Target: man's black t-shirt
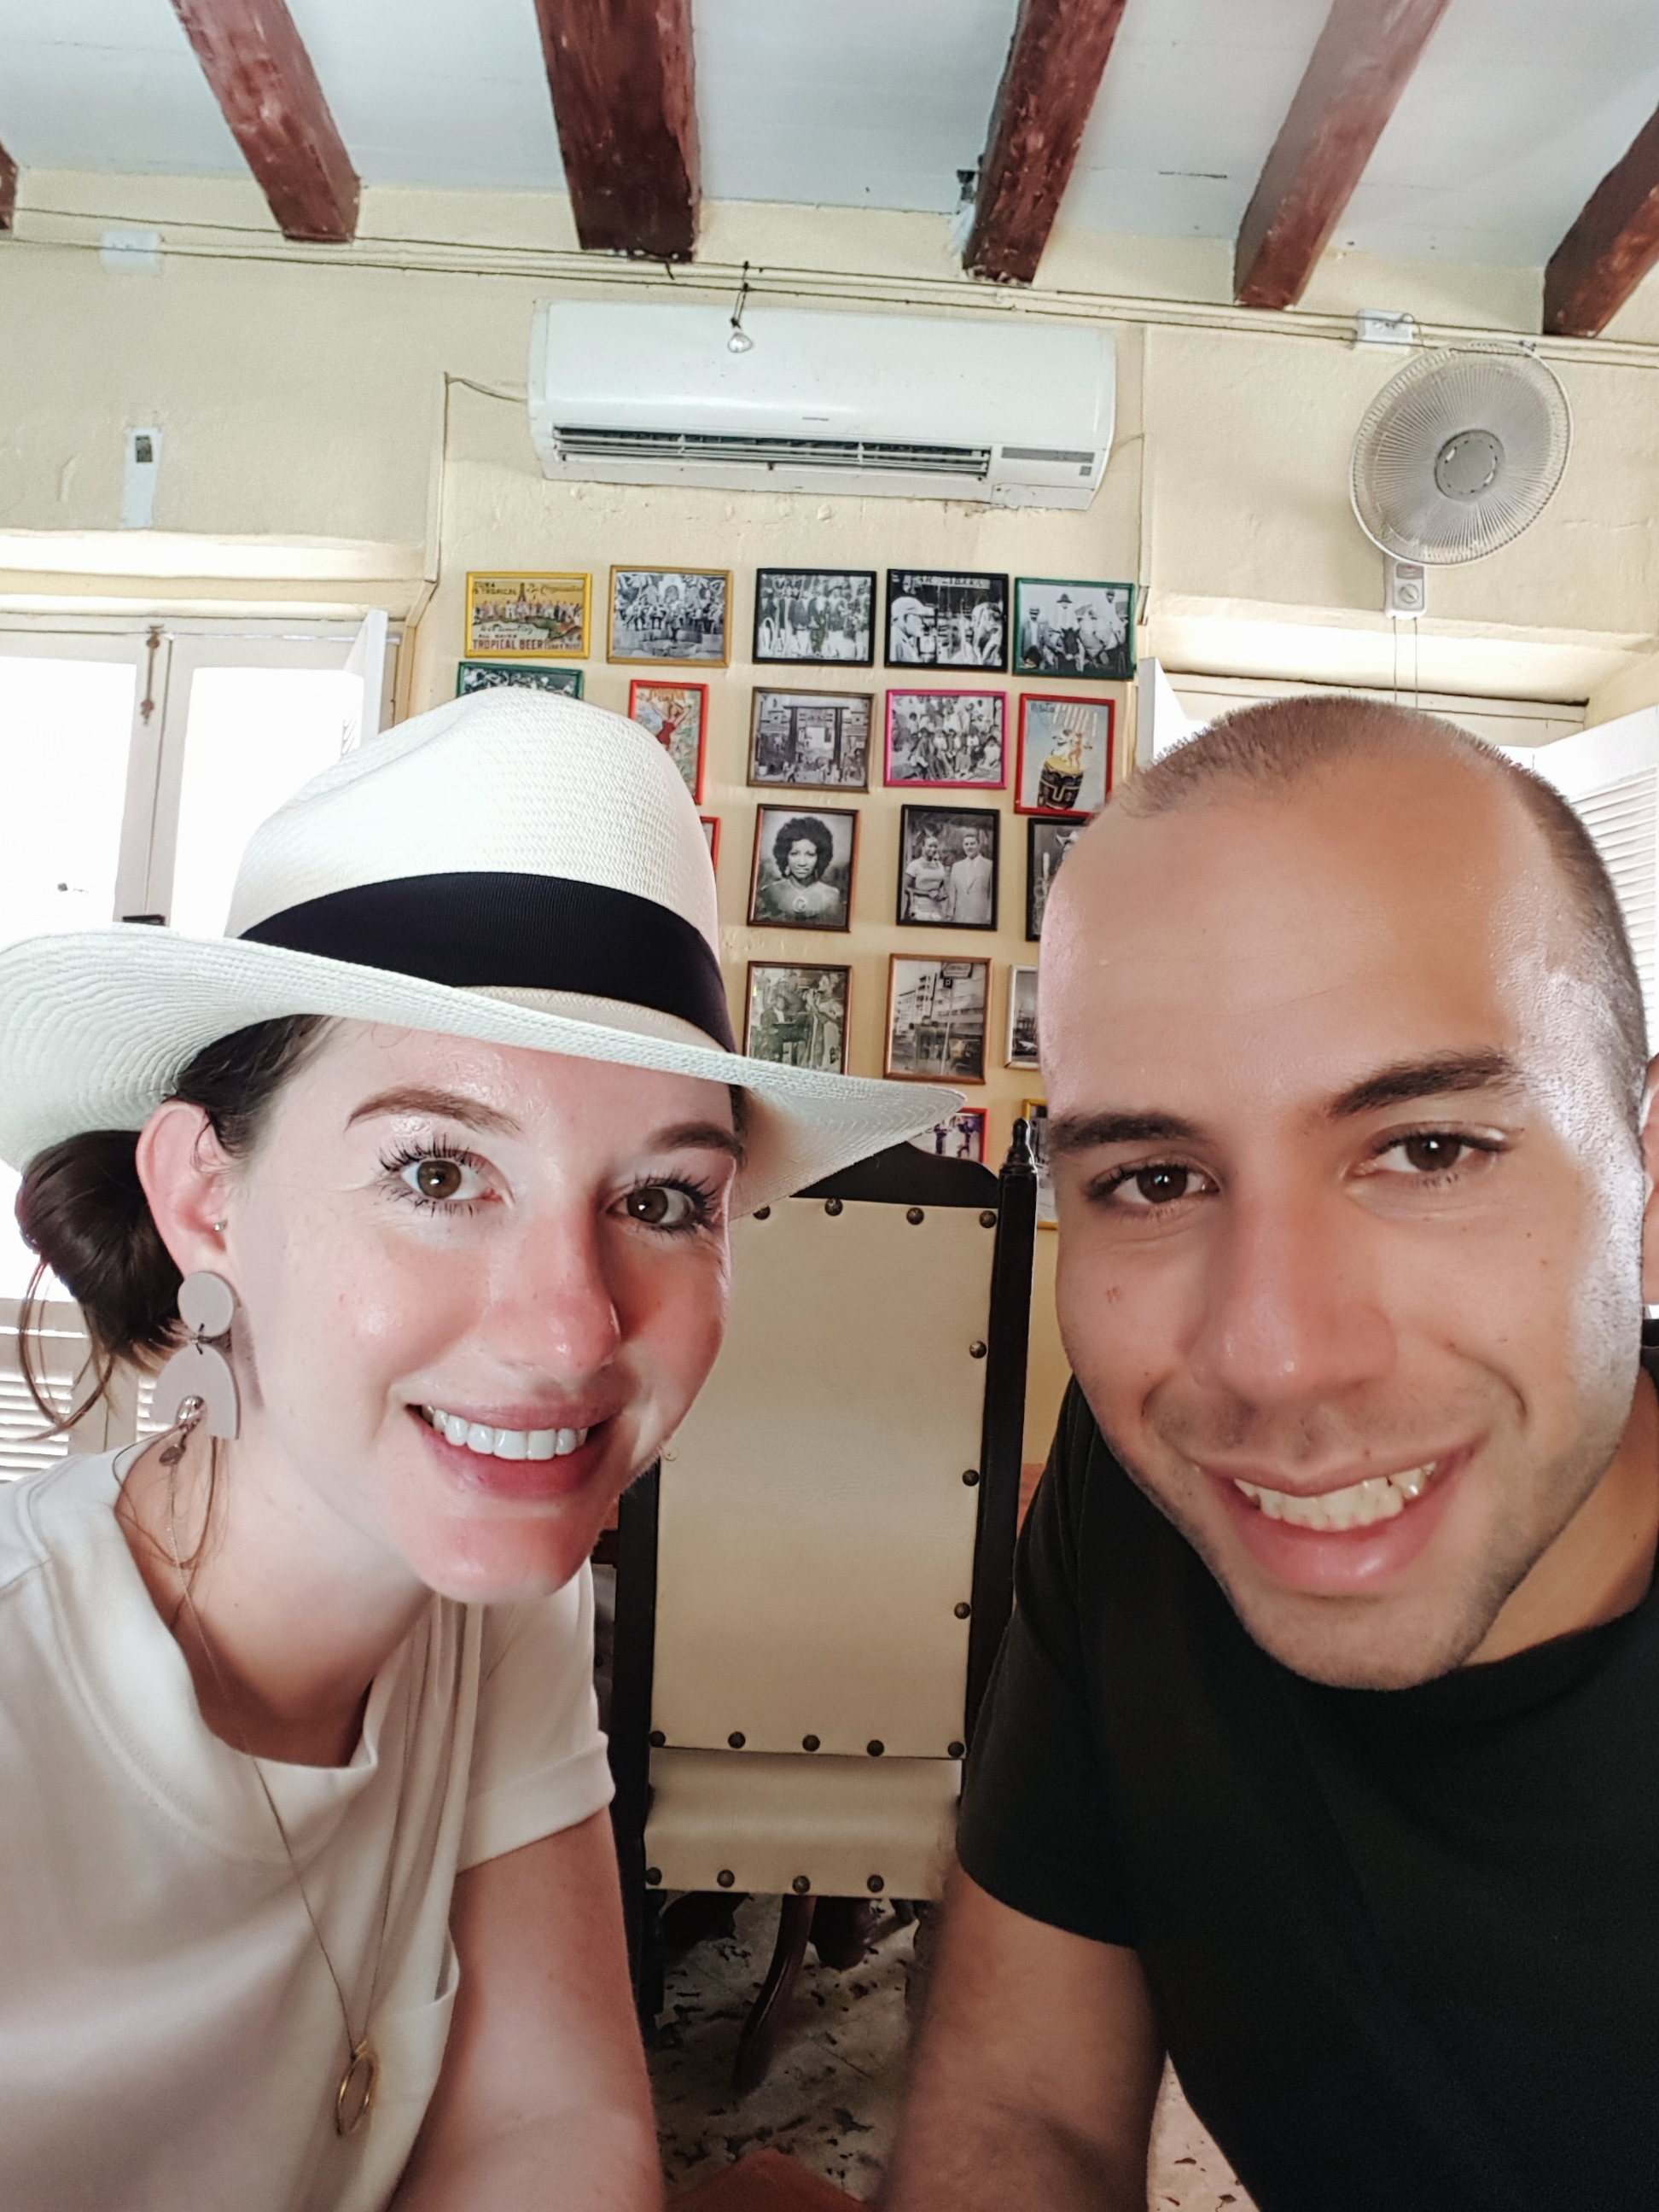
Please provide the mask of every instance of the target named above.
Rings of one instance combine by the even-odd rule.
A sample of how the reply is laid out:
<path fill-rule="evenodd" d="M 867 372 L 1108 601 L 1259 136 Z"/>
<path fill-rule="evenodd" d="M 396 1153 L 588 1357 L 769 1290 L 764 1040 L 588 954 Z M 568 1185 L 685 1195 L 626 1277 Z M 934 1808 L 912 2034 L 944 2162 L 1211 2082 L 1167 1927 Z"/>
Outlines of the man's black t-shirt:
<path fill-rule="evenodd" d="M 1202 1561 L 1121 1470 L 1073 1384 L 1020 1545 L 1017 1604 L 969 1764 L 960 1838 L 963 1866 L 991 1894 L 1031 1917 L 1139 1952 L 1169 2050 L 1189 2097 L 1265 2212 L 1621 2212 L 1659 2205 L 1659 1598 L 1613 1622 L 1399 1692 L 1334 1690 L 1295 1676 L 1252 1643 Z"/>

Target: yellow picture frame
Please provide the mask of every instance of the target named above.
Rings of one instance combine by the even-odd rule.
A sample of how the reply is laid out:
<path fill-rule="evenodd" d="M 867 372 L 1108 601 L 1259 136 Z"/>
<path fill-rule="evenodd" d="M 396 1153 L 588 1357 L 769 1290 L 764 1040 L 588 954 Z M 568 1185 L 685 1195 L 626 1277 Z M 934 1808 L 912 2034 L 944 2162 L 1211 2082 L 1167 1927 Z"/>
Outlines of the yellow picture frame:
<path fill-rule="evenodd" d="M 610 572 L 605 659 L 616 665 L 672 666 L 689 670 L 729 665 L 732 605 L 732 571 L 637 563 L 613 565 Z M 718 602 L 720 625 L 716 634 L 706 618 Z M 647 579 L 663 579 L 660 584 L 646 583 Z"/>
<path fill-rule="evenodd" d="M 523 573 L 497 570 L 468 572 L 465 578 L 465 658 L 580 660 L 588 657 L 591 620 L 592 575 L 577 572 Z"/>

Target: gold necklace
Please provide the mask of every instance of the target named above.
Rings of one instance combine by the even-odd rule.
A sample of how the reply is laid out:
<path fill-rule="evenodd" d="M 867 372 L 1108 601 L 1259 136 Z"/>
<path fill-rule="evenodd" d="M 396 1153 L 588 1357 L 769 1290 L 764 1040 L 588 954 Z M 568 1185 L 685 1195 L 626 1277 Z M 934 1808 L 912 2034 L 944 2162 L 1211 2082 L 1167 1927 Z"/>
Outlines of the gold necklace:
<path fill-rule="evenodd" d="M 281 1815 L 258 1759 L 252 1753 L 211 1644 L 193 1600 L 190 1580 L 182 1560 L 176 1522 L 176 1468 L 205 1409 L 202 1400 L 191 1397 L 181 1404 L 175 1437 L 159 1455 L 168 1473 L 167 1527 L 169 1548 L 184 1607 L 187 1610 L 223 1705 L 237 1733 L 238 1745 L 252 1768 L 281 1841 L 316 1946 L 326 1967 L 340 2008 L 349 2055 L 337 2089 L 333 2117 L 335 2130 L 342 2138 L 355 2136 L 369 2119 L 378 2081 L 379 2060 L 368 2035 L 386 1933 L 395 1852 L 389 1848 L 379 1929 L 362 2036 L 356 2035 L 342 1983 L 325 1942 Z"/>

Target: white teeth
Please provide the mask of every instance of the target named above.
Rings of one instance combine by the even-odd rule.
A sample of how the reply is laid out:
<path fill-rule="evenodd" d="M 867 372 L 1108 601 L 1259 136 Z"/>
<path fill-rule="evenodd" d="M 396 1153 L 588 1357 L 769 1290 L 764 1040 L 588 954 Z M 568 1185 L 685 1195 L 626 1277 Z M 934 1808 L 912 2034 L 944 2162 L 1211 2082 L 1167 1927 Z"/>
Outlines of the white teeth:
<path fill-rule="evenodd" d="M 428 1420 L 451 1444 L 465 1448 L 479 1455 L 513 1461 L 548 1461 L 571 1454 L 586 1442 L 589 1430 L 572 1428 L 516 1431 L 477 1423 L 430 1406 L 421 1408 Z"/>
<path fill-rule="evenodd" d="M 1407 1503 L 1420 1496 L 1434 1474 L 1436 1463 L 1428 1463 L 1393 1475 L 1371 1477 L 1339 1490 L 1314 1496 L 1305 1496 L 1260 1486 L 1235 1479 L 1235 1486 L 1268 1517 L 1311 1529 L 1338 1531 L 1368 1527 L 1400 1514 Z"/>

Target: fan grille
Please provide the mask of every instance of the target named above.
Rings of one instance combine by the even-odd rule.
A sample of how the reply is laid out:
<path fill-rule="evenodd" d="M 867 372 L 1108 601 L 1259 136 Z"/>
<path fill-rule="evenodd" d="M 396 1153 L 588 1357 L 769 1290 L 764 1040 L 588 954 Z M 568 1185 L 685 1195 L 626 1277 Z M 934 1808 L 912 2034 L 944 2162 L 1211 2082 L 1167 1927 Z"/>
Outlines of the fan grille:
<path fill-rule="evenodd" d="M 1517 350 L 1473 349 L 1422 355 L 1413 360 L 1378 392 L 1358 426 L 1351 460 L 1351 496 L 1360 526 L 1379 548 L 1400 559 L 1431 565 L 1452 565 L 1480 558 L 1510 542 L 1536 520 L 1559 485 L 1571 448 L 1571 416 L 1565 392 L 1554 374 L 1534 356 Z M 1489 483 L 1472 493 L 1449 494 L 1437 479 L 1437 465 L 1449 445 L 1472 432 L 1485 432 L 1500 455 Z M 1441 477 L 1455 483 L 1458 471 L 1442 466 Z"/>

